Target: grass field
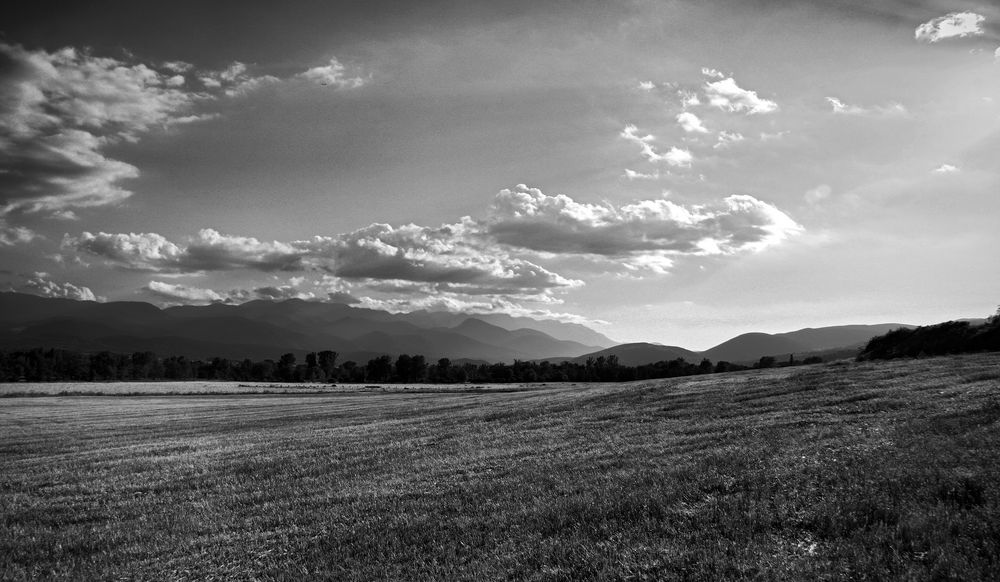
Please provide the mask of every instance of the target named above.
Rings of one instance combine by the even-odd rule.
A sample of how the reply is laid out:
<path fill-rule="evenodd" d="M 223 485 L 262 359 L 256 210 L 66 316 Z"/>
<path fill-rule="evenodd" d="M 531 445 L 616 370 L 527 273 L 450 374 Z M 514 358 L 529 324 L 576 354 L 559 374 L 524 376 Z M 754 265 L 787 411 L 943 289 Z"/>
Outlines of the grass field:
<path fill-rule="evenodd" d="M 320 394 L 250 395 L 9 397 L 0 399 L 0 575 L 6 579 L 164 579 L 185 580 L 311 579 L 482 580 L 997 580 L 1000 571 L 1000 354 L 903 361 L 820 365 L 614 385 L 550 385 L 509 392 L 340 391 Z"/>

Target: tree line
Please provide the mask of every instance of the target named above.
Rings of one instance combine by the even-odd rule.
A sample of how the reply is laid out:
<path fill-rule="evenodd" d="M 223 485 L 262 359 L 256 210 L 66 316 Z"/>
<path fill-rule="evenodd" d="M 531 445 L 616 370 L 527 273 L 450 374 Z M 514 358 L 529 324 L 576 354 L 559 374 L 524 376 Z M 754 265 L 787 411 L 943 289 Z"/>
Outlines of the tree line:
<path fill-rule="evenodd" d="M 714 363 L 707 359 L 695 364 L 681 358 L 636 366 L 623 366 L 615 355 L 592 357 L 583 362 L 516 361 L 512 363 L 454 363 L 446 357 L 430 363 L 421 355 L 378 356 L 363 363 L 348 361 L 338 364 L 338 353 L 330 350 L 308 353 L 302 363 L 291 353 L 282 354 L 277 360 L 264 360 L 213 358 L 207 360 L 189 359 L 183 356 L 160 357 L 149 351 L 127 354 L 104 351 L 89 353 L 53 348 L 37 348 L 28 350 L 0 352 L 0 380 L 7 382 L 88 381 L 152 381 L 215 380 L 220 381 L 358 383 L 368 382 L 433 383 L 594 382 L 616 382 L 725 372 L 757 367 L 819 362 L 819 358 L 779 363 L 772 357 L 761 358 L 753 367 L 721 361 Z"/>
<path fill-rule="evenodd" d="M 929 356 L 988 351 L 1000 351 L 1000 307 L 996 313 L 980 325 L 974 325 L 967 321 L 951 321 L 929 326 L 923 326 L 910 329 L 902 328 L 891 331 L 886 334 L 872 338 L 858 356 L 858 360 L 887 359 Z"/>

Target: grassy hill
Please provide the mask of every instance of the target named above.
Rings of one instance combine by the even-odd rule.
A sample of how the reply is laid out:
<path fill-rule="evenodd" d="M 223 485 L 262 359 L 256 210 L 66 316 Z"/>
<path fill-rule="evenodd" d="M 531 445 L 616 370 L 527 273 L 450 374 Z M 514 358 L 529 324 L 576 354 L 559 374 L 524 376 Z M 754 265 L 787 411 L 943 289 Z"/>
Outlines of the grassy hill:
<path fill-rule="evenodd" d="M 1000 354 L 898 361 L 850 363 L 775 369 L 626 384 L 525 386 L 519 391 L 417 393 L 400 389 L 295 396 L 291 395 L 3 398 L 0 467 L 0 579 L 299 579 L 762 580 L 995 580 L 1000 566 Z"/>

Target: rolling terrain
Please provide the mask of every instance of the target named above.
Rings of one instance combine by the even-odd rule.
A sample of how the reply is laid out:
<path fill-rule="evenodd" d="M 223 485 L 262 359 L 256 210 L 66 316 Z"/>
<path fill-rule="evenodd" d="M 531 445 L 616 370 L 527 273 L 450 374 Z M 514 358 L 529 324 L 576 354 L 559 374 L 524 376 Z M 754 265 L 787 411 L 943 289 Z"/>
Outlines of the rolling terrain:
<path fill-rule="evenodd" d="M 412 393 L 404 388 L 306 395 L 97 396 L 4 398 L 0 429 L 5 436 L 0 453 L 0 579 L 156 579 L 537 580 L 626 579 L 705 580 L 994 580 L 1000 568 L 1000 354 L 883 362 L 842 363 L 620 384 L 524 386 L 505 392 Z"/>

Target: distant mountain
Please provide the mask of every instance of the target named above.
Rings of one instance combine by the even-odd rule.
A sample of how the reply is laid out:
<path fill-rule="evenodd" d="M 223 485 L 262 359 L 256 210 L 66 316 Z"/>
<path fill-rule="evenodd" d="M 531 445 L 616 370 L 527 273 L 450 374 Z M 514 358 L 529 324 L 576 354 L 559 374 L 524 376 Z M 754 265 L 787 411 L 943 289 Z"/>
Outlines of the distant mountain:
<path fill-rule="evenodd" d="M 291 300 L 279 302 L 253 301 L 239 305 L 180 306 L 163 309 L 141 302 L 98 303 L 39 297 L 15 293 L 0 293 L 0 349 L 55 347 L 85 351 L 133 352 L 151 350 L 163 355 L 182 355 L 193 358 L 276 358 L 287 351 L 301 356 L 308 352 L 329 349 L 340 352 L 340 361 L 365 361 L 380 354 L 422 354 L 431 361 L 441 358 L 495 362 L 532 359 L 540 356 L 571 357 L 599 349 L 601 344 L 586 344 L 557 338 L 528 326 L 536 321 L 524 318 L 510 318 L 524 325 L 512 331 L 468 315 L 431 313 L 397 314 L 339 304 Z M 568 333 L 582 335 L 576 327 L 567 327 Z"/>
<path fill-rule="evenodd" d="M 699 355 L 695 352 L 675 346 L 665 346 L 657 344 L 639 342 L 623 344 L 570 359 L 577 363 L 584 363 L 590 358 L 607 357 L 613 355 L 617 357 L 621 365 L 630 366 L 637 366 L 662 361 L 667 361 L 682 358 L 690 362 L 700 361 Z"/>
<path fill-rule="evenodd" d="M 742 334 L 703 352 L 696 352 L 677 347 L 645 343 L 628 343 L 593 352 L 571 359 L 575 362 L 584 362 L 591 357 L 617 355 L 621 364 L 632 366 L 681 358 L 693 364 L 706 357 L 713 362 L 723 361 L 746 364 L 756 362 L 763 356 L 773 356 L 784 359 L 793 354 L 800 359 L 812 354 L 827 358 L 851 357 L 871 338 L 901 327 L 913 327 L 894 323 L 892 324 L 835 326 L 819 328 L 810 328 L 778 334 L 756 333 Z"/>

